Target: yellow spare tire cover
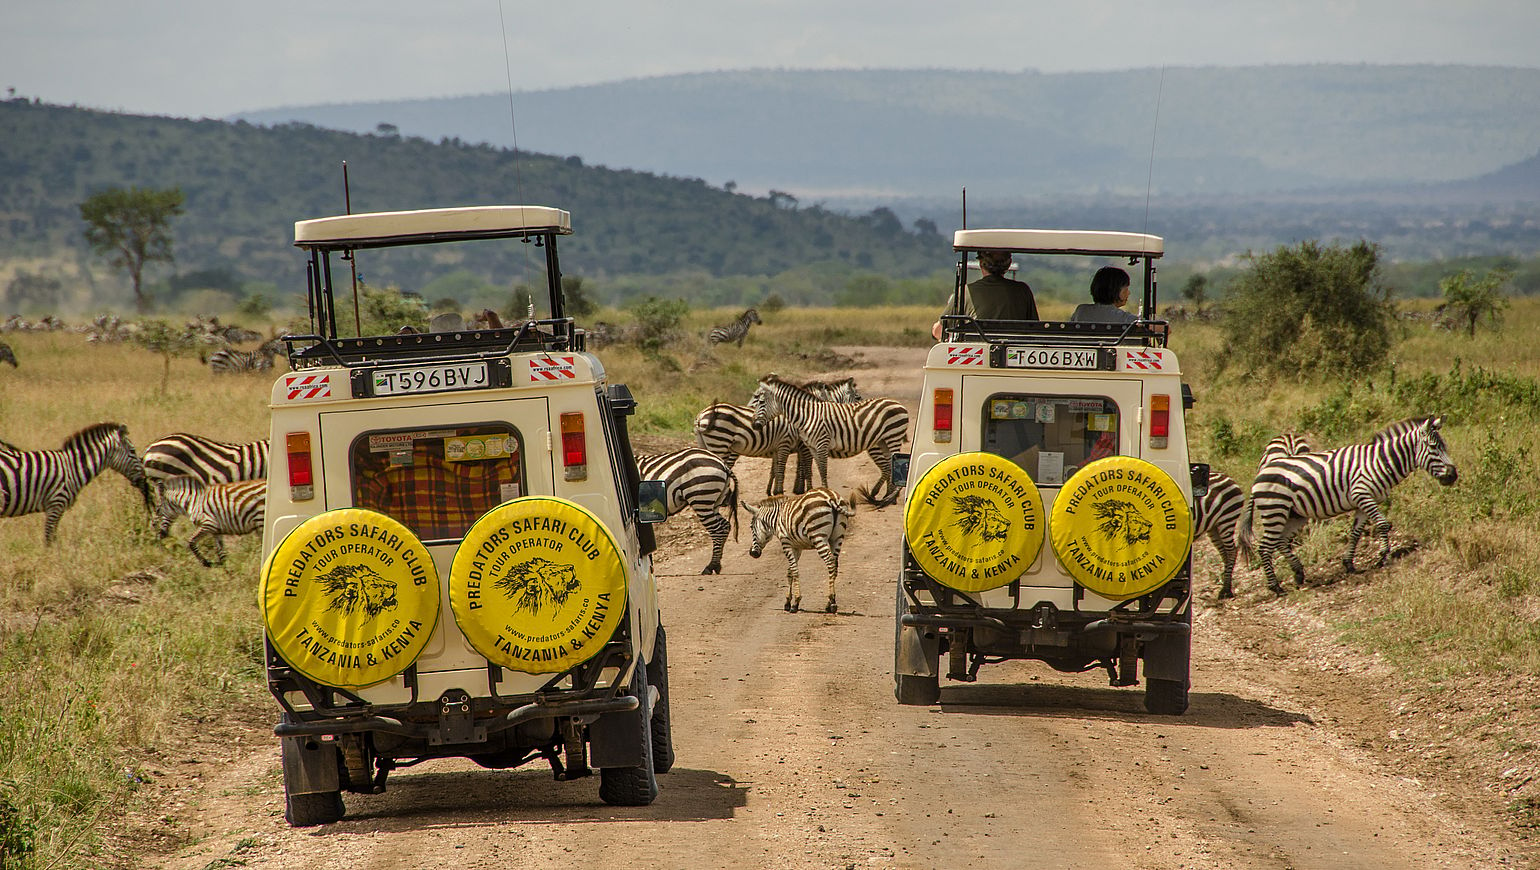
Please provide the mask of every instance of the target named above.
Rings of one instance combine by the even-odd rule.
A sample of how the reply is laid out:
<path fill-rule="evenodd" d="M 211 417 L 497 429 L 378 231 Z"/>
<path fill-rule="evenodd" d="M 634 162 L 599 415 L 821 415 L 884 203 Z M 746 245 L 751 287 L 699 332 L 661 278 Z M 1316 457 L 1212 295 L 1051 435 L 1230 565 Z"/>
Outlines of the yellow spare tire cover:
<path fill-rule="evenodd" d="M 622 553 L 604 524 L 590 511 L 574 502 L 551 496 L 529 496 L 507 502 L 490 511 L 475 523 L 457 549 L 450 573 L 449 600 L 458 625 L 472 647 L 494 664 L 527 673 L 560 673 L 590 658 L 607 643 L 626 611 L 628 571 Z"/>
<path fill-rule="evenodd" d="M 268 636 L 283 659 L 307 678 L 327 686 L 355 689 L 377 684 L 407 669 L 423 651 L 436 625 L 440 609 L 439 577 L 427 548 L 411 530 L 389 516 L 370 510 L 351 508 L 330 511 L 305 520 L 284 538 L 264 562 L 259 597 Z"/>
<path fill-rule="evenodd" d="M 1090 462 L 1074 474 L 1061 489 L 1051 510 L 1050 533 L 1053 549 L 1066 572 L 1083 587 L 1107 599 L 1120 601 L 1150 593 L 1170 580 L 1185 564 L 1192 537 L 1192 516 L 1183 493 L 1170 475 L 1150 462 L 1134 457 L 1114 456 Z"/>
<path fill-rule="evenodd" d="M 968 452 L 947 457 L 924 474 L 911 492 L 905 511 L 904 524 L 908 549 L 918 564 L 939 583 L 964 592 L 979 592 L 1000 587 L 1018 578 L 1036 559 L 1044 542 L 1041 501 L 1036 485 L 1021 468 L 1001 456 L 980 452 Z"/>

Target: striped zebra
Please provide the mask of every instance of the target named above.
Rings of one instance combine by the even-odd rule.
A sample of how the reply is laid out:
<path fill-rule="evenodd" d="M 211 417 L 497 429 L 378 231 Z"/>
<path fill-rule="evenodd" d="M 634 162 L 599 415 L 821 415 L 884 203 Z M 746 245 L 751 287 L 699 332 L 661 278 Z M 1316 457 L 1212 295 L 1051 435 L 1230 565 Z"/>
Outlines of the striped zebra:
<path fill-rule="evenodd" d="M 800 495 L 771 497 L 757 505 L 744 504 L 752 516 L 751 524 L 753 541 L 749 551 L 751 557 L 758 558 L 772 538 L 779 538 L 788 564 L 788 592 L 784 607 L 789 612 L 798 612 L 801 600 L 798 563 L 801 550 L 816 549 L 825 564 L 828 580 L 828 596 L 825 612 L 836 613 L 836 581 L 841 545 L 855 511 L 854 500 L 847 501 L 828 488 L 817 488 Z"/>
<path fill-rule="evenodd" d="M 1309 443 L 1303 436 L 1292 433 L 1283 433 L 1273 438 L 1264 446 L 1258 466 L 1259 471 L 1275 459 L 1285 456 L 1290 456 L 1310 452 L 1311 448 Z"/>
<path fill-rule="evenodd" d="M 1354 516 L 1347 552 L 1342 561 L 1348 574 L 1356 571 L 1353 562 L 1360 538 L 1371 530 L 1380 544 L 1377 568 L 1388 562 L 1390 523 L 1379 506 L 1391 489 L 1420 467 L 1445 486 L 1453 484 L 1458 476 L 1441 433 L 1442 417 L 1428 416 L 1397 421 L 1373 436 L 1369 442 L 1323 451 L 1276 458 L 1261 470 L 1251 490 L 1251 509 L 1244 514 L 1235 539 L 1247 558 L 1253 549 L 1260 555 L 1269 589 L 1279 596 L 1286 592 L 1273 571 L 1272 556 L 1281 549 L 1290 563 L 1296 586 L 1303 586 L 1304 569 L 1293 549 L 1294 539 L 1307 520 L 1325 519 L 1351 512 Z"/>
<path fill-rule="evenodd" d="M 902 451 L 909 424 L 909 413 L 902 403 L 890 398 L 874 398 L 852 403 L 824 401 L 808 390 L 771 374 L 761 379 L 750 401 L 756 422 L 764 423 L 777 416 L 784 417 L 794 434 L 810 449 L 822 486 L 828 487 L 827 464 L 829 458 L 848 458 L 866 452 L 878 466 L 880 477 L 873 491 L 877 506 L 892 504 L 898 499 L 899 488 L 892 483 L 892 454 Z"/>
<path fill-rule="evenodd" d="M 1235 530 L 1246 506 L 1245 493 L 1236 481 L 1224 473 L 1211 469 L 1208 476 L 1207 493 L 1195 503 L 1194 538 L 1207 535 L 1222 559 L 1221 586 L 1217 596 L 1221 599 L 1233 597 L 1233 573 L 1237 555 L 1237 546 L 1235 542 Z"/>
<path fill-rule="evenodd" d="M 737 480 L 725 462 L 709 451 L 699 448 L 687 448 L 666 454 L 637 454 L 636 459 L 640 479 L 662 481 L 667 485 L 667 514 L 672 515 L 680 511 L 687 505 L 693 509 L 712 541 L 712 558 L 701 574 L 720 574 L 722 557 L 729 530 L 737 539 L 737 515 L 738 499 Z M 716 510 L 723 505 L 728 508 L 728 516 L 725 520 Z"/>
<path fill-rule="evenodd" d="M 751 326 L 762 322 L 756 309 L 750 307 L 730 325 L 713 327 L 708 333 L 707 338 L 709 345 L 732 342 L 741 347 L 748 333 Z"/>
<path fill-rule="evenodd" d="M 208 366 L 213 374 L 245 373 L 262 372 L 272 370 L 274 366 L 273 356 L 283 351 L 284 347 L 282 340 L 275 338 L 264 343 L 254 351 L 244 351 L 233 349 L 221 349 L 209 355 Z"/>
<path fill-rule="evenodd" d="M 263 439 L 247 443 L 232 443 L 187 433 L 174 433 L 154 441 L 145 449 L 142 460 L 145 473 L 151 480 L 185 476 L 193 477 L 206 485 L 267 478 L 269 440 Z"/>
<path fill-rule="evenodd" d="M 75 501 L 80 491 L 104 469 L 109 468 L 123 475 L 141 492 L 147 509 L 151 507 L 150 492 L 141 461 L 128 437 L 126 426 L 116 423 L 97 423 L 67 437 L 59 450 L 0 450 L 0 517 L 13 517 L 46 511 L 44 534 L 46 544 L 53 544 L 61 516 Z"/>
<path fill-rule="evenodd" d="M 19 367 L 17 360 L 11 347 L 4 342 L 0 342 L 0 362 L 8 363 L 14 368 Z"/>
<path fill-rule="evenodd" d="M 800 495 L 811 486 L 812 454 L 795 435 L 784 418 L 772 418 L 762 424 L 755 422 L 752 409 L 727 403 L 716 403 L 703 410 L 695 419 L 693 427 L 699 446 L 719 455 L 731 470 L 739 456 L 771 458 L 772 464 L 765 495 L 783 495 L 786 462 L 792 452 L 798 454 L 793 492 Z M 801 385 L 825 401 L 855 402 L 861 399 L 853 377 L 832 381 L 811 381 Z"/>
<path fill-rule="evenodd" d="M 265 511 L 266 479 L 208 485 L 194 477 L 181 476 L 157 480 L 157 534 L 165 538 L 177 516 L 187 515 L 198 531 L 187 542 L 188 549 L 206 566 L 221 564 L 226 560 L 226 550 L 220 535 L 245 535 L 262 530 Z M 212 561 L 199 550 L 199 542 L 211 537 L 217 558 Z"/>

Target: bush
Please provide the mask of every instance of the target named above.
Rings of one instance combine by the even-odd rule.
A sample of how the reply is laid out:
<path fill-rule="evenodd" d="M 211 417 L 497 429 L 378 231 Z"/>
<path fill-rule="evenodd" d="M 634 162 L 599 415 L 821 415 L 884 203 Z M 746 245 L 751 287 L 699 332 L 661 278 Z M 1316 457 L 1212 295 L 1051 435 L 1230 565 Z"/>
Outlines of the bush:
<path fill-rule="evenodd" d="M 1378 246 L 1362 241 L 1347 248 L 1308 241 L 1261 256 L 1250 255 L 1251 267 L 1231 285 L 1222 322 L 1227 348 L 1220 365 L 1236 364 L 1250 371 L 1276 375 L 1304 375 L 1355 374 L 1381 367 L 1386 362 L 1391 345 L 1392 310 L 1387 291 L 1378 282 Z"/>
<path fill-rule="evenodd" d="M 410 326 L 422 331 L 427 331 L 428 321 L 426 305 L 420 297 L 406 297 L 395 287 L 382 288 L 360 284 L 360 314 L 362 321 L 361 335 L 372 336 L 395 334 L 402 326 Z M 347 316 L 344 301 L 339 297 L 338 328 L 340 334 L 346 335 L 352 318 Z"/>
<path fill-rule="evenodd" d="M 637 341 L 644 355 L 653 360 L 660 358 L 664 346 L 678 336 L 680 323 L 689 312 L 689 304 L 681 299 L 661 299 L 649 296 L 630 305 L 638 326 Z"/>

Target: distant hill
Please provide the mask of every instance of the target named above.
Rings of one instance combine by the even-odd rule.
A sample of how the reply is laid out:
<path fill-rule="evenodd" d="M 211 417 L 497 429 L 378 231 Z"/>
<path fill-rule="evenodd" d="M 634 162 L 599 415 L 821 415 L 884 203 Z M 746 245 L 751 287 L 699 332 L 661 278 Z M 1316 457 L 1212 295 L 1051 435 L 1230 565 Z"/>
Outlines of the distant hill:
<path fill-rule="evenodd" d="M 357 212 L 485 204 L 525 203 L 557 206 L 572 211 L 575 235 L 561 244 L 564 271 L 590 278 L 620 275 L 770 275 L 818 264 L 904 276 L 944 269 L 951 242 L 932 227 L 908 230 L 886 209 L 855 218 L 785 198 L 750 197 L 707 186 L 702 180 L 586 166 L 582 160 L 450 141 L 436 143 L 413 137 L 361 135 L 297 124 L 263 127 L 248 123 L 135 116 L 14 100 L 0 104 L 0 258 L 57 256 L 62 251 L 86 261 L 78 205 L 92 193 L 109 186 L 180 187 L 186 195 L 186 214 L 173 226 L 179 270 L 221 270 L 303 291 L 303 261 L 291 244 L 294 220 L 343 213 L 342 163 L 349 165 L 352 209 Z M 499 283 L 517 278 L 517 263 L 471 264 Z M 413 283 L 424 276 L 409 273 L 382 277 Z M 670 295 L 668 284 L 659 281 L 657 295 Z"/>
<path fill-rule="evenodd" d="M 942 70 L 795 71 L 767 70 L 679 75 L 513 94 L 520 148 L 580 156 L 586 163 L 697 177 L 761 192 L 775 188 L 838 207 L 904 197 L 954 198 L 964 186 L 977 198 L 1161 194 L 1169 196 L 1250 194 L 1304 189 L 1337 192 L 1371 186 L 1449 182 L 1489 173 L 1540 151 L 1540 98 L 1540 69 L 1456 66 L 1325 65 L 1147 69 L 1116 72 L 1048 74 Z M 262 125 L 294 121 L 365 133 L 389 124 L 404 135 L 509 145 L 512 135 L 508 93 L 424 100 L 292 107 L 242 113 L 239 118 Z"/>

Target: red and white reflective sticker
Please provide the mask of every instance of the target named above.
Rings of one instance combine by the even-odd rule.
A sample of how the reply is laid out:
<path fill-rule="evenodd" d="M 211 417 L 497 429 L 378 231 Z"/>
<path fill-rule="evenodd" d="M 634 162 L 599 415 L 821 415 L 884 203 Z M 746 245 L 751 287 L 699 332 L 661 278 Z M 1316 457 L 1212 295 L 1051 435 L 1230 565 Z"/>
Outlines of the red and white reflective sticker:
<path fill-rule="evenodd" d="M 287 400 L 291 401 L 327 398 L 331 398 L 331 386 L 329 374 L 291 374 L 285 376 L 285 386 L 287 394 Z"/>
<path fill-rule="evenodd" d="M 576 378 L 575 356 L 556 356 L 544 355 L 529 359 L 530 377 L 531 382 L 540 382 Z"/>
<path fill-rule="evenodd" d="M 981 346 L 962 346 L 948 345 L 947 350 L 947 365 L 953 365 L 968 366 L 972 365 L 981 366 L 985 365 L 985 348 Z"/>
<path fill-rule="evenodd" d="M 1151 371 L 1164 371 L 1166 351 L 1158 349 L 1129 349 L 1124 352 L 1123 370 Z"/>

